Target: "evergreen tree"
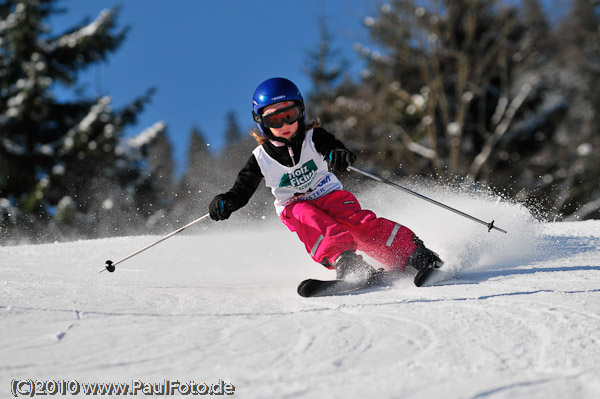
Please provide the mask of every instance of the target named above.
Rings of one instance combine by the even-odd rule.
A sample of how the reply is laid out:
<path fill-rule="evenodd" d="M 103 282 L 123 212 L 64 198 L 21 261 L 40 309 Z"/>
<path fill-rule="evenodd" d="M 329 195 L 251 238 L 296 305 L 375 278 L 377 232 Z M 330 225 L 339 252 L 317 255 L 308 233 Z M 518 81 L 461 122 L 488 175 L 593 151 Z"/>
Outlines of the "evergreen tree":
<path fill-rule="evenodd" d="M 224 133 L 225 139 L 225 145 L 221 153 L 221 163 L 218 165 L 222 172 L 231 177 L 227 181 L 232 181 L 236 177 L 239 170 L 244 164 L 248 157 L 250 152 L 255 145 L 255 141 L 248 135 L 242 135 L 236 115 L 234 111 L 229 111 L 226 115 L 226 128 Z"/>
<path fill-rule="evenodd" d="M 367 46 L 357 46 L 357 50 L 366 58 L 366 69 L 361 82 L 337 86 L 331 98 L 332 123 L 349 145 L 360 153 L 359 162 L 376 167 L 384 174 L 427 174 L 435 176 L 464 176 L 493 186 L 522 199 L 530 200 L 549 213 L 582 217 L 600 217 L 600 166 L 596 160 L 600 155 L 599 122 L 600 96 L 596 89 L 600 79 L 600 4 L 587 0 L 573 0 L 568 16 L 559 15 L 558 27 L 549 23 L 540 0 L 525 0 L 521 3 L 492 0 L 394 0 L 380 6 L 376 16 L 363 19 L 373 41 Z M 323 86 L 315 80 L 315 91 Z"/>
<path fill-rule="evenodd" d="M 140 168 L 144 171 L 135 183 L 135 206 L 142 219 L 146 219 L 145 227 L 155 227 L 158 234 L 168 224 L 165 220 L 167 209 L 174 200 L 174 189 L 173 185 L 174 171 L 174 164 L 172 156 L 172 148 L 167 136 L 167 128 L 163 122 L 158 122 L 127 142 L 130 147 L 137 149 L 136 159 L 144 160 L 147 164 Z"/>
<path fill-rule="evenodd" d="M 70 87 L 76 83 L 78 73 L 93 64 L 104 60 L 117 49 L 126 37 L 127 28 L 118 29 L 116 25 L 118 10 L 104 11 L 91 23 L 82 23 L 63 33 L 55 35 L 47 31 L 45 20 L 58 11 L 57 0 L 5 0 L 0 5 L 0 199 L 19 210 L 24 219 L 44 225 L 54 216 L 56 223 L 67 223 L 74 218 L 66 214 L 84 215 L 88 226 L 79 226 L 91 233 L 95 233 L 94 222 L 106 204 L 100 197 L 110 197 L 113 190 L 122 190 L 139 177 L 142 164 L 135 165 L 126 146 L 121 141 L 124 126 L 135 122 L 137 115 L 151 96 L 151 90 L 121 109 L 113 110 L 109 97 L 64 101 L 57 100 L 52 91 L 53 85 L 60 84 Z"/>
<path fill-rule="evenodd" d="M 348 65 L 346 60 L 340 58 L 340 50 L 332 48 L 333 42 L 332 36 L 328 29 L 324 18 L 319 18 L 320 40 L 317 50 L 307 49 L 308 62 L 309 66 L 307 72 L 311 79 L 312 85 L 312 89 L 307 96 L 307 102 L 309 103 L 310 109 L 325 127 L 329 124 L 334 123 L 336 89 L 347 70 Z"/>
<path fill-rule="evenodd" d="M 191 200 L 195 201 L 200 198 L 200 201 L 206 201 L 208 197 L 208 185 L 211 181 L 210 171 L 214 168 L 210 167 L 215 163 L 214 157 L 210 152 L 202 131 L 199 128 L 195 127 L 191 130 L 188 148 L 188 167 L 180 183 L 178 191 L 179 195 L 181 201 L 190 202 Z"/>
<path fill-rule="evenodd" d="M 514 7 L 500 7 L 498 2 L 493 0 L 477 1 L 473 0 L 445 1 L 426 2 L 396 1 L 382 8 L 379 20 L 369 21 L 373 38 L 384 47 L 383 53 L 369 54 L 369 62 L 375 72 L 369 83 L 380 99 L 377 107 L 381 109 L 379 116 L 392 140 L 399 140 L 404 148 L 404 153 L 419 170 L 429 164 L 437 174 L 468 175 L 474 178 L 488 178 L 490 168 L 483 168 L 492 161 L 500 140 L 506 140 L 506 132 L 536 87 L 535 78 L 518 81 L 519 73 L 527 60 L 524 56 L 530 51 L 524 39 L 524 25 Z M 515 56 L 518 50 L 521 57 Z"/>
<path fill-rule="evenodd" d="M 242 136 L 237 119 L 236 115 L 234 111 L 230 110 L 226 115 L 225 145 L 229 146 L 236 143 L 241 140 Z"/>
<path fill-rule="evenodd" d="M 147 156 L 149 168 L 157 187 L 157 191 L 164 197 L 170 196 L 170 194 L 173 190 L 174 174 L 175 165 L 174 167 L 172 146 L 167 134 L 166 125 L 162 122 L 155 125 L 154 128 L 157 130 L 155 138 L 149 146 Z"/>
<path fill-rule="evenodd" d="M 362 82 L 353 87 L 345 85 L 337 95 L 337 119 L 344 122 L 339 126 L 347 138 L 359 140 L 352 145 L 359 150 L 366 163 L 375 163 L 382 173 L 417 174 L 451 177 L 462 176 L 500 186 L 510 186 L 516 171 L 524 169 L 521 163 L 540 155 L 545 147 L 538 132 L 550 132 L 563 111 L 566 103 L 553 93 L 551 80 L 545 78 L 543 66 L 550 59 L 551 49 L 547 24 L 539 3 L 535 0 L 527 1 L 525 8 L 495 0 L 394 0 L 380 7 L 376 16 L 363 19 L 372 39 L 372 44 L 356 47 L 367 63 Z"/>
<path fill-rule="evenodd" d="M 600 218 L 600 188 L 598 184 L 600 177 L 600 166 L 597 161 L 600 154 L 600 118 L 597 111 L 600 107 L 600 95 L 597 88 L 600 83 L 600 9 L 600 3 L 587 0 L 572 0 L 569 12 L 561 22 L 557 33 L 558 49 L 554 65 L 560 72 L 555 75 L 554 84 L 560 89 L 570 106 L 566 117 L 558 128 L 559 134 L 556 141 L 556 148 L 560 150 L 552 152 L 552 159 L 557 163 L 556 167 L 545 175 L 550 184 L 541 194 L 554 196 L 553 206 L 562 214 L 573 214 L 573 217 L 586 218 Z"/>
<path fill-rule="evenodd" d="M 224 133 L 226 138 L 226 142 L 224 147 L 217 155 L 217 162 L 213 163 L 204 174 L 212 184 L 205 186 L 210 194 L 206 204 L 217 194 L 229 190 L 233 184 L 239 172 L 251 155 L 251 151 L 256 147 L 256 140 L 250 135 L 242 135 L 236 115 L 233 111 L 226 114 L 226 129 Z M 247 207 L 241 212 L 237 212 L 235 216 L 248 220 L 258 215 L 265 215 L 264 209 L 267 203 L 272 205 L 272 200 L 267 202 L 265 199 L 265 193 L 269 190 L 265 190 L 264 186 L 256 191 Z"/>
<path fill-rule="evenodd" d="M 197 217 L 197 213 L 204 213 L 208 208 L 208 203 L 218 192 L 217 185 L 220 181 L 219 174 L 220 172 L 216 166 L 217 160 L 211 153 L 208 145 L 201 130 L 197 127 L 193 127 L 191 131 L 188 147 L 188 166 L 178 186 L 176 200 L 173 206 L 170 217 L 174 224 L 179 224 L 186 223 Z"/>
<path fill-rule="evenodd" d="M 188 169 L 188 173 L 192 175 L 203 169 L 211 162 L 210 157 L 209 147 L 205 139 L 202 131 L 198 128 L 194 127 L 191 132 L 190 136 L 190 140 L 188 148 L 188 160 L 189 164 Z"/>

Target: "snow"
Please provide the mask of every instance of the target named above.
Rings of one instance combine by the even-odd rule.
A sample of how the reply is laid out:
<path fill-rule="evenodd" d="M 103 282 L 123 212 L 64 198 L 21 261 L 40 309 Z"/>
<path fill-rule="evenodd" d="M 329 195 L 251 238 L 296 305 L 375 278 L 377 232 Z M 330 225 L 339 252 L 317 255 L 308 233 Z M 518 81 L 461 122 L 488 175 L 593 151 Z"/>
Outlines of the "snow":
<path fill-rule="evenodd" d="M 205 221 L 116 266 L 115 273 L 99 272 L 108 258 L 115 261 L 156 240 L 157 236 L 124 237 L 74 242 L 0 247 L 0 359 L 0 390 L 6 398 L 13 379 L 76 380 L 80 382 L 161 382 L 167 379 L 212 383 L 222 380 L 235 386 L 235 398 L 598 398 L 600 382 L 600 221 L 545 223 L 535 221 L 524 208 L 481 194 L 457 194 L 450 191 L 423 188 L 423 193 L 487 221 L 493 218 L 508 234 L 493 231 L 423 201 L 385 188 L 358 195 L 364 206 L 413 228 L 428 246 L 438 251 L 446 262 L 447 278 L 430 287 L 413 287 L 410 274 L 393 287 L 358 294 L 306 299 L 296 295 L 296 285 L 305 278 L 332 278 L 332 272 L 311 261 L 297 237 L 277 221 L 256 222 L 253 228 L 241 226 L 241 212 L 225 222 Z"/>
<path fill-rule="evenodd" d="M 57 43 L 59 47 L 67 46 L 70 47 L 75 47 L 77 43 L 83 40 L 96 34 L 99 29 L 108 23 L 108 22 L 112 17 L 112 13 L 106 9 L 101 12 L 96 20 L 86 26 L 83 27 L 77 31 L 67 35 L 62 36 Z"/>
<path fill-rule="evenodd" d="M 106 9 L 101 11 L 96 19 L 87 25 L 74 32 L 60 36 L 59 38 L 45 43 L 41 42 L 40 44 L 46 52 L 53 52 L 59 48 L 74 47 L 79 43 L 97 34 L 97 32 L 108 24 L 113 15 L 109 10 Z"/>
<path fill-rule="evenodd" d="M 166 123 L 162 121 L 159 121 L 144 130 L 136 136 L 128 140 L 127 143 L 131 148 L 139 148 L 152 142 L 160 134 L 166 129 Z"/>
<path fill-rule="evenodd" d="M 26 151 L 25 147 L 5 137 L 1 137 L 1 143 L 4 148 L 6 152 L 17 155 L 23 155 L 27 152 Z"/>
<path fill-rule="evenodd" d="M 105 112 L 110 112 L 110 108 L 111 98 L 106 96 L 99 99 L 96 104 L 91 107 L 90 111 L 79 123 L 77 127 L 77 132 L 86 132 L 95 121 L 99 119 L 100 115 Z"/>

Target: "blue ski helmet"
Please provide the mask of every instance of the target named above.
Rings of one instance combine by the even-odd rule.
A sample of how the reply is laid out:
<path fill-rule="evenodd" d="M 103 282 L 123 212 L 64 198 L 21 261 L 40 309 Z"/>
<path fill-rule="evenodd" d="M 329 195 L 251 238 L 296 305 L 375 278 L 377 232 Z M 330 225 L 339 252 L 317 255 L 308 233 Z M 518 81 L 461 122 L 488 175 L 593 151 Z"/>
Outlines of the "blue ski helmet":
<path fill-rule="evenodd" d="M 256 89 L 253 96 L 253 119 L 258 125 L 264 135 L 270 135 L 270 130 L 262 126 L 260 116 L 264 107 L 284 101 L 294 101 L 302 106 L 302 115 L 300 119 L 303 124 L 305 122 L 304 101 L 300 91 L 296 85 L 291 81 L 287 79 L 279 77 L 275 77 L 266 80 L 259 85 Z"/>

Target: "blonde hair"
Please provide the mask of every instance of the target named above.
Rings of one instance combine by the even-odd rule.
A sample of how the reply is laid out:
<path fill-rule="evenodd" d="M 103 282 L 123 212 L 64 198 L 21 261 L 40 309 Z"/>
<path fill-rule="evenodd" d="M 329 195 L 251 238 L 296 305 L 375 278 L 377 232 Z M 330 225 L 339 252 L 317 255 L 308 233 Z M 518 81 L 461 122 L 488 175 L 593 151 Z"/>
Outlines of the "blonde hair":
<path fill-rule="evenodd" d="M 248 133 L 257 141 L 258 145 L 261 145 L 267 142 L 269 139 L 262 134 L 257 127 Z M 310 123 L 304 127 L 304 131 L 307 131 L 311 129 L 316 128 L 321 126 L 320 119 L 317 117 Z M 301 125 L 299 122 L 299 129 Z"/>

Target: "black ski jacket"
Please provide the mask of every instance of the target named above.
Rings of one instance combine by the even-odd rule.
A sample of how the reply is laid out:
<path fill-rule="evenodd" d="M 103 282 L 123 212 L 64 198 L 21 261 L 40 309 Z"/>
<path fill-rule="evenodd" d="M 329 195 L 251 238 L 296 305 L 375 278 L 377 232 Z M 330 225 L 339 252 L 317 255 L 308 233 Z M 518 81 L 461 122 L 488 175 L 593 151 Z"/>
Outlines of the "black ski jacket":
<path fill-rule="evenodd" d="M 226 199 L 230 200 L 233 207 L 232 211 L 235 211 L 246 205 L 258 187 L 263 177 L 262 172 L 253 153 L 244 166 L 240 171 L 232 188 L 224 195 Z M 289 143 L 280 147 L 275 146 L 269 140 L 262 145 L 268 155 L 284 166 L 292 166 L 298 163 L 300 158 L 302 146 L 305 136 L 305 132 L 298 132 Z M 313 142 L 317 151 L 325 157 L 333 149 L 341 148 L 346 149 L 342 142 L 336 139 L 333 135 L 322 128 L 318 127 L 313 130 Z M 291 147 L 294 158 L 293 162 L 288 147 Z"/>

